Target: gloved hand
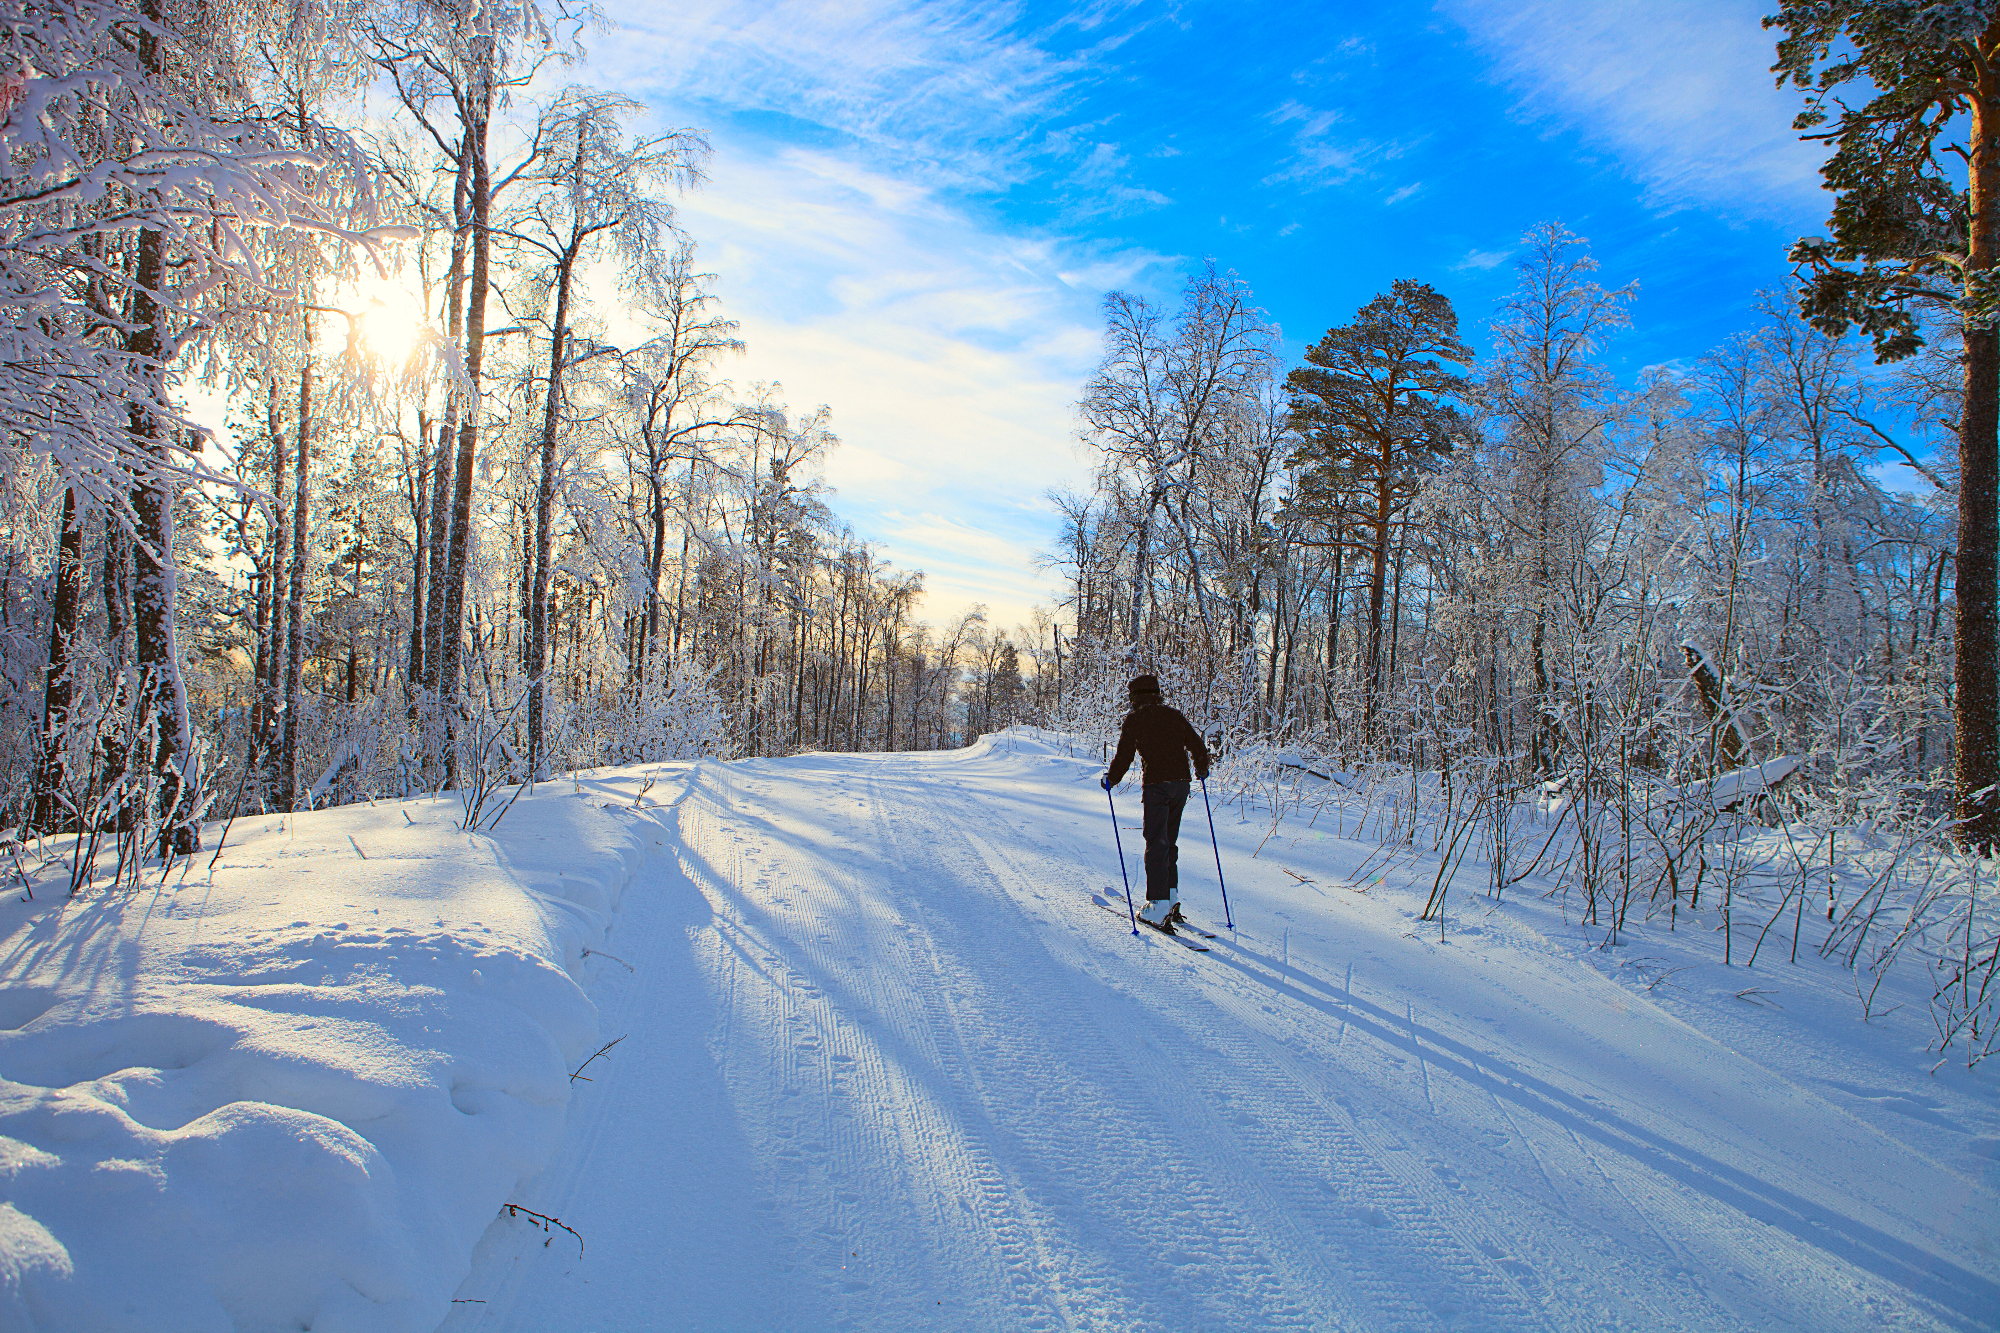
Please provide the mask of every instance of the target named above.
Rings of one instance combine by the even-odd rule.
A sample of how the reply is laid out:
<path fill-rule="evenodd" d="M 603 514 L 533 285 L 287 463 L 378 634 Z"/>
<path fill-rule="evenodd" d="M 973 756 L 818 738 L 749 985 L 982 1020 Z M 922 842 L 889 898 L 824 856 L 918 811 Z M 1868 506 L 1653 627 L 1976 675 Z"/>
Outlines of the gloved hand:
<path fill-rule="evenodd" d="M 1102 789 L 1108 792 L 1112 790 L 1113 784 L 1108 774 L 1100 779 L 1100 785 Z"/>
<path fill-rule="evenodd" d="M 1208 772 L 1205 768 L 1197 770 L 1196 776 L 1198 781 L 1205 782 Z"/>

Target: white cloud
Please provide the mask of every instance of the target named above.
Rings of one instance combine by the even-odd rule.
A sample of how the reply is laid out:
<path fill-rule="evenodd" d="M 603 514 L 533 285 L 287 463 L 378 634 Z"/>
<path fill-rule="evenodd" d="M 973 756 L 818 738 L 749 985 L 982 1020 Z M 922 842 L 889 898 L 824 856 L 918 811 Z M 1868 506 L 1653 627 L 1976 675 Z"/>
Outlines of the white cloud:
<path fill-rule="evenodd" d="M 733 369 L 740 379 L 778 380 L 795 409 L 830 404 L 842 443 L 827 467 L 835 512 L 900 565 L 925 569 L 929 614 L 940 620 L 975 602 L 987 602 L 997 623 L 1010 626 L 1055 595 L 1054 585 L 1034 569 L 1035 556 L 1052 541 L 1056 521 L 1041 499 L 1050 487 L 1083 485 L 1088 468 L 1076 445 L 1072 405 L 1100 353 L 1098 306 L 1105 288 L 1131 282 L 1162 261 L 1150 253 L 1094 251 L 994 230 L 928 192 L 830 153 L 794 148 L 766 156 L 724 141 L 707 188 L 681 202 L 681 221 L 702 246 L 702 266 L 715 272 L 726 312 L 740 321 L 749 355 Z"/>
<path fill-rule="evenodd" d="M 645 100 L 659 124 L 702 124 L 716 142 L 709 185 L 680 202 L 680 215 L 749 349 L 732 373 L 741 380 L 778 380 L 794 409 L 829 404 L 842 444 L 827 465 L 834 512 L 901 566 L 926 570 L 927 613 L 937 620 L 984 601 L 996 623 L 1010 626 L 1057 592 L 1033 567 L 1056 528 L 1042 497 L 1050 487 L 1082 485 L 1089 470 L 1074 441 L 1073 402 L 1099 355 L 1099 303 L 1106 288 L 1132 283 L 1163 259 L 1010 230 L 958 201 L 1017 182 L 1059 160 L 1085 202 L 1071 217 L 1152 207 L 1167 200 L 1126 180 L 1129 155 L 1096 124 L 1044 131 L 1065 109 L 1078 79 L 1105 72 L 1107 54 L 1134 31 L 1119 0 L 1073 9 L 1057 20 L 1075 54 L 1051 56 L 1014 6 L 955 0 L 691 0 L 620 8 L 618 27 L 595 38 L 581 77 Z"/>
<path fill-rule="evenodd" d="M 1475 46 L 1493 59 L 1498 77 L 1520 94 L 1522 108 L 1529 116 L 1562 125 L 1614 151 L 1657 206 L 1700 204 L 1787 222 L 1825 213 L 1817 172 L 1822 153 L 1798 140 L 1790 124 L 1800 105 L 1796 94 L 1773 87 L 1774 37 L 1758 26 L 1766 7 L 1737 0 L 1701 0 L 1681 5 L 1633 4 L 1626 0 L 1440 0 L 1439 9 L 1464 27 Z"/>
<path fill-rule="evenodd" d="M 820 128 L 922 169 L 932 183 L 989 188 L 1021 177 L 1027 148 L 1022 133 L 1062 105 L 1069 78 L 1120 39 L 1119 31 L 1102 33 L 1097 44 L 1065 58 L 1049 54 L 1025 28 L 1015 5 L 925 0 L 680 0 L 619 6 L 615 27 L 589 41 L 592 79 L 646 100 L 705 112 L 758 113 Z M 1077 14 L 1064 22 L 1088 32 L 1100 15 Z"/>
<path fill-rule="evenodd" d="M 1422 187 L 1422 181 L 1410 183 L 1400 187 L 1393 191 L 1385 197 L 1384 202 L 1385 206 L 1393 206 L 1402 202 L 1418 193 Z"/>
<path fill-rule="evenodd" d="M 1489 270 L 1497 267 L 1514 253 L 1510 250 L 1484 251 L 1475 248 L 1470 250 L 1451 266 L 1455 271 L 1480 270 Z"/>
<path fill-rule="evenodd" d="M 1343 111 L 1313 107 L 1289 98 L 1265 114 L 1265 119 L 1276 126 L 1291 126 L 1291 154 L 1283 166 L 1261 179 L 1264 185 L 1288 184 L 1310 189 L 1343 183 L 1367 171 L 1371 163 L 1399 155 L 1404 149 L 1396 142 L 1371 139 L 1356 135 Z"/>

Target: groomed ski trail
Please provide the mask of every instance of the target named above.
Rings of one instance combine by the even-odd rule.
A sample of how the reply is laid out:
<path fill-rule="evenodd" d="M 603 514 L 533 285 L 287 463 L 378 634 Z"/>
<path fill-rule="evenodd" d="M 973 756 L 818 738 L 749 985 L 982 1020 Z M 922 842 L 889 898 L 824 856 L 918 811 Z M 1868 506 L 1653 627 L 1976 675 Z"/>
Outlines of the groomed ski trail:
<path fill-rule="evenodd" d="M 1252 847 L 1218 811 L 1239 925 L 1198 955 L 1148 931 L 1135 938 L 1088 898 L 1118 874 L 1094 766 L 1017 736 L 940 754 L 825 755 L 695 766 L 671 805 L 632 806 L 641 778 L 607 774 L 594 785 L 648 829 L 652 858 L 588 979 L 606 1037 L 627 1036 L 579 1085 L 564 1151 L 518 1198 L 578 1229 L 586 1245 L 503 1221 L 487 1233 L 448 1329 L 1796 1329 L 1990 1327 L 2000 1299 L 1993 1248 L 1958 1219 L 1991 1211 L 1992 1184 L 1921 1154 L 1571 961 L 1508 940 L 1502 928 L 1457 955 L 1406 937 L 1385 911 L 1278 935 L 1298 907 L 1238 876 Z M 1220 920 L 1212 879 L 1184 829 L 1184 894 L 1206 927 Z"/>

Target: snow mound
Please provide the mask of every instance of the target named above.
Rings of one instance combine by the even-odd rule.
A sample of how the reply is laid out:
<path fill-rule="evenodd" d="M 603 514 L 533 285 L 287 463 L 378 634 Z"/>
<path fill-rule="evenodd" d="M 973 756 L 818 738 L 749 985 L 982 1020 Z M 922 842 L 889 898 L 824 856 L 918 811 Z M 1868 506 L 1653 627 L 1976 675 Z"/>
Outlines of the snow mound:
<path fill-rule="evenodd" d="M 15 891 L 0 909 L 0 1328 L 118 1330 L 422 1330 L 444 1318 L 475 1243 L 513 1191 L 549 1159 L 562 1134 L 573 1069 L 598 1043 L 596 1011 L 572 978 L 643 857 L 637 821 L 566 783 L 521 800 L 492 835 L 460 832 L 455 800 L 422 800 L 238 822 L 211 876 L 205 854 L 160 882 L 65 900 L 66 879 L 54 865 L 31 903 Z"/>

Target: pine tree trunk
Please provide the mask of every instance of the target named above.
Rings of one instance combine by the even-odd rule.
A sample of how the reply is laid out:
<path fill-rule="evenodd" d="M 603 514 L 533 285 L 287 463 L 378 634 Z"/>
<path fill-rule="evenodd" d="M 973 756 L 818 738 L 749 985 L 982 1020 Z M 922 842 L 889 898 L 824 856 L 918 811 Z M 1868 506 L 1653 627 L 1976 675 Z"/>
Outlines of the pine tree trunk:
<path fill-rule="evenodd" d="M 1391 504 L 1389 464 L 1385 460 L 1376 496 L 1376 509 L 1372 524 L 1368 638 L 1366 648 L 1367 681 L 1363 728 L 1364 738 L 1372 739 L 1382 693 L 1382 640 L 1386 600 Z"/>
<path fill-rule="evenodd" d="M 139 233 L 127 348 L 145 369 L 153 401 L 131 404 L 128 417 L 138 452 L 152 461 L 153 471 L 140 477 L 132 501 L 137 524 L 132 595 L 138 689 L 136 713 L 139 743 L 145 747 L 143 761 L 158 776 L 161 851 L 183 854 L 199 847 L 199 829 L 183 820 L 191 797 L 186 771 L 192 756 L 192 739 L 176 637 L 177 574 L 174 549 L 175 505 L 178 489 L 165 428 L 153 410 L 165 401 L 165 314 L 155 298 L 165 279 L 164 236 L 147 228 Z M 158 55 L 149 49 L 142 62 L 150 69 L 157 65 Z M 150 48 L 158 39 L 148 34 L 141 45 Z"/>
<path fill-rule="evenodd" d="M 1963 414 L 1960 429 L 1960 512 L 1956 561 L 1955 768 L 1956 814 L 1964 844 L 1990 854 L 2000 843 L 2000 707 L 2000 643 L 1996 643 L 1996 554 L 2000 554 L 2000 522 L 1995 503 L 2000 500 L 2000 335 L 1990 326 L 1965 329 Z M 1999 75 L 1982 67 L 1980 97 L 1974 101 L 1969 201 L 1971 222 L 1968 279 L 2000 266 L 2000 139 L 2000 88 L 1988 84 Z"/>
<path fill-rule="evenodd" d="M 2000 716 L 1996 716 L 1996 690 L 2000 690 L 2000 652 L 1996 652 L 1996 429 L 2000 422 L 1996 401 L 1996 377 L 2000 377 L 2000 337 L 1992 328 L 1967 332 L 1965 361 L 1966 389 L 1961 433 L 1959 538 L 1956 558 L 1955 717 L 1957 740 L 1955 768 L 1956 810 L 1965 844 L 1988 851 L 2000 844 L 2000 794 L 1990 790 L 2000 779 Z"/>
<path fill-rule="evenodd" d="M 62 522 L 58 540 L 45 694 L 44 728 L 35 789 L 33 828 L 47 834 L 67 822 L 61 795 L 67 787 L 70 721 L 75 689 L 74 647 L 83 597 L 82 557 L 83 530 L 74 487 L 65 490 Z"/>

